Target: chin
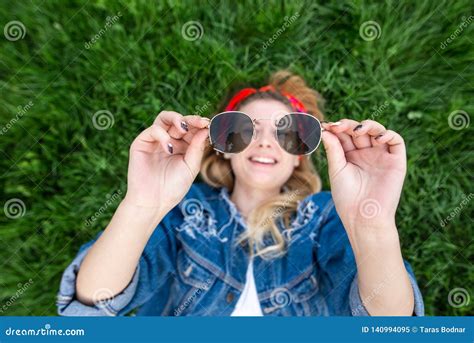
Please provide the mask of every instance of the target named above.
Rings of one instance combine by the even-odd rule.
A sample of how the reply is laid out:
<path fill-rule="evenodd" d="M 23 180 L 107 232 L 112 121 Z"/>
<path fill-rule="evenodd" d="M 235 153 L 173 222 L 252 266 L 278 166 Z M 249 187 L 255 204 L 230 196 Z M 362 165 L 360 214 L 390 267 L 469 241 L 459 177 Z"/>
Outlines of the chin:
<path fill-rule="evenodd" d="M 277 179 L 275 175 L 263 174 L 260 173 L 256 174 L 248 175 L 244 176 L 245 181 L 246 180 L 250 180 L 250 182 L 246 182 L 249 186 L 250 187 L 254 189 L 265 189 L 272 190 L 278 188 L 278 189 L 282 187 L 284 183 L 277 182 L 276 183 Z"/>

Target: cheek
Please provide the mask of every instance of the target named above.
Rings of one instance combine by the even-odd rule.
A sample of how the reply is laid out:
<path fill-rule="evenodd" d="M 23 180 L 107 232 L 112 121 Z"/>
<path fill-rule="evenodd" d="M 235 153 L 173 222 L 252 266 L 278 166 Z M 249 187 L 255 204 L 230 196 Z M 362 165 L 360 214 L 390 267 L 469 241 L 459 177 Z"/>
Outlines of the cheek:
<path fill-rule="evenodd" d="M 242 171 L 245 170 L 245 160 L 240 156 L 242 155 L 239 154 L 232 156 L 230 160 L 232 169 L 234 172 L 234 173 L 238 174 Z"/>
<path fill-rule="evenodd" d="M 280 168 L 281 172 L 285 174 L 286 176 L 290 176 L 293 172 L 296 166 L 295 165 L 297 162 L 293 156 L 291 156 L 286 158 L 285 158 L 280 161 Z"/>

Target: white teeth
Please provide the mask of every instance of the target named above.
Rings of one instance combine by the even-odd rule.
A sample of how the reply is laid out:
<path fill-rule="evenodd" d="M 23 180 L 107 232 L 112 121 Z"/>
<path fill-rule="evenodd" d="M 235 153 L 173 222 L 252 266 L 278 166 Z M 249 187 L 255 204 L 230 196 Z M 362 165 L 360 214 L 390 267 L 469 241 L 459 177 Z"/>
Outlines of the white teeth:
<path fill-rule="evenodd" d="M 261 157 L 251 157 L 251 160 L 256 162 L 268 164 L 275 164 L 276 162 L 276 160 L 271 158 Z"/>

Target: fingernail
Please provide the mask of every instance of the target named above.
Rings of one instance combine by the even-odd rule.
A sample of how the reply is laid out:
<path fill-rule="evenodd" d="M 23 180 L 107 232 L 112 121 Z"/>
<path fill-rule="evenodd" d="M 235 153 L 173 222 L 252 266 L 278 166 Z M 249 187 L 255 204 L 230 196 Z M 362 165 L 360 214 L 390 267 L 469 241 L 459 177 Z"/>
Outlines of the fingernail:
<path fill-rule="evenodd" d="M 362 128 L 363 125 L 361 124 L 357 125 L 353 130 L 354 132 Z"/>
<path fill-rule="evenodd" d="M 167 146 L 168 146 L 168 150 L 170 154 L 173 154 L 173 147 L 171 143 L 168 143 Z"/>
<path fill-rule="evenodd" d="M 384 134 L 379 134 L 379 135 L 374 138 L 377 139 L 378 139 L 382 137 L 383 135 Z"/>
<path fill-rule="evenodd" d="M 181 120 L 181 125 L 182 129 L 186 130 L 184 131 L 189 131 L 188 124 L 186 122 L 182 121 Z"/>
<path fill-rule="evenodd" d="M 339 121 L 337 122 L 331 123 L 330 126 L 337 126 L 343 124 Z"/>

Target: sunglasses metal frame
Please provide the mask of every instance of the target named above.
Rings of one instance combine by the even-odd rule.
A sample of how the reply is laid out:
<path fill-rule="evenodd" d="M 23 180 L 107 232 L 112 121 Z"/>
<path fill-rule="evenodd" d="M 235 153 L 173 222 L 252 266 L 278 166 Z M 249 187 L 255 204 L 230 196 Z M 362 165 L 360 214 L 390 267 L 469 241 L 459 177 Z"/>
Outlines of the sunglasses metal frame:
<path fill-rule="evenodd" d="M 219 113 L 213 117 L 211 119 L 207 127 L 210 128 L 214 119 L 221 115 L 229 113 L 238 113 L 242 114 L 246 116 L 251 120 L 253 127 L 253 131 L 251 140 L 253 140 L 255 136 L 256 132 L 256 128 L 255 126 L 256 122 L 263 120 L 270 120 L 274 118 L 266 118 L 252 119 L 247 113 L 240 111 L 236 111 L 226 111 Z M 319 119 L 314 116 L 307 113 L 301 112 L 290 112 L 280 117 L 282 118 L 288 115 L 295 114 L 310 116 L 311 118 L 315 119 L 319 126 L 322 134 L 324 130 Z M 321 133 L 317 144 L 314 149 L 307 153 L 298 155 L 296 156 L 304 156 L 312 154 L 319 146 L 321 142 Z M 228 153 L 218 149 L 213 145 L 211 134 L 209 130 L 209 138 L 210 144 L 213 148 L 215 150 L 222 153 Z M 285 152 L 289 153 L 285 148 L 280 145 L 277 134 L 278 128 L 274 130 L 275 139 L 278 144 Z M 243 152 L 250 144 L 246 148 L 238 153 Z M 275 125 L 276 127 L 276 122 Z"/>

